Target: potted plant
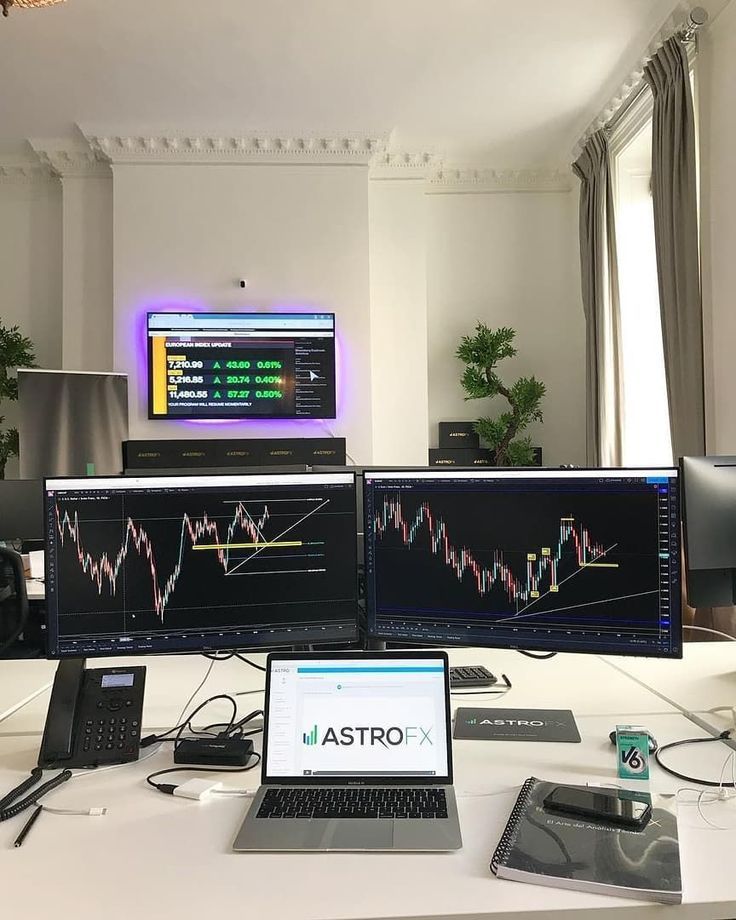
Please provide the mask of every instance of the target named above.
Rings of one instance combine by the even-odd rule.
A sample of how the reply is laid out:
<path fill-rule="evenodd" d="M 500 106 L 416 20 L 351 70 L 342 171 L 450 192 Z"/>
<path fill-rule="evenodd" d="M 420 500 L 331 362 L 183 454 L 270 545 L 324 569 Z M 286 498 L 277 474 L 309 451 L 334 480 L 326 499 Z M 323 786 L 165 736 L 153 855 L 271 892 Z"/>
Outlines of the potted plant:
<path fill-rule="evenodd" d="M 8 327 L 0 324 L 0 400 L 18 400 L 18 386 L 17 377 L 9 375 L 9 370 L 21 367 L 36 367 L 33 341 L 21 334 L 18 326 Z M 18 432 L 16 428 L 0 429 L 0 479 L 4 479 L 6 464 L 9 458 L 18 455 Z M 5 416 L 0 414 L 0 427 L 5 420 Z"/>
<path fill-rule="evenodd" d="M 517 355 L 517 350 L 513 344 L 516 332 L 508 327 L 492 329 L 479 321 L 472 336 L 463 336 L 455 356 L 467 365 L 461 379 L 466 400 L 503 396 L 511 407 L 496 418 L 482 417 L 476 421 L 474 428 L 480 437 L 491 449 L 495 466 L 516 466 L 533 465 L 534 451 L 530 437 L 518 437 L 532 421 L 542 421 L 543 416 L 540 404 L 546 392 L 546 386 L 534 377 L 521 377 L 508 388 L 497 374 L 497 365 L 502 359 Z"/>

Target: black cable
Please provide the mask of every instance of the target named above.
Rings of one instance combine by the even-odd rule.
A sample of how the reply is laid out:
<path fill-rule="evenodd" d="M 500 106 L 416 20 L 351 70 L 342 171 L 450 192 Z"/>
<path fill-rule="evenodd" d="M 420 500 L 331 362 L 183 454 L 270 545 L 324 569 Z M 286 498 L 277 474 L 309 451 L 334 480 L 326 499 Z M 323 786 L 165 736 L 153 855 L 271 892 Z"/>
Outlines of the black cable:
<path fill-rule="evenodd" d="M 195 715 L 210 703 L 219 699 L 226 699 L 233 705 L 233 711 L 230 722 L 228 724 L 228 730 L 232 728 L 237 712 L 237 702 L 230 696 L 226 694 L 218 694 L 201 703 L 188 717 L 185 724 L 180 727 L 176 735 L 174 743 L 174 751 L 178 747 L 184 728 L 188 726 L 192 732 L 197 734 L 191 723 Z"/>
<path fill-rule="evenodd" d="M 506 674 L 500 674 L 505 684 L 503 685 L 496 683 L 484 690 L 463 690 L 461 689 L 451 690 L 451 696 L 484 695 L 491 695 L 495 694 L 503 695 L 512 688 L 512 684 Z"/>
<path fill-rule="evenodd" d="M 240 653 L 234 651 L 234 656 L 245 663 L 257 670 L 264 672 L 267 670 L 266 667 L 260 665 L 247 658 Z"/>
<path fill-rule="evenodd" d="M 665 744 L 660 747 L 655 751 L 654 756 L 657 763 L 664 771 L 682 780 L 710 787 L 736 788 L 734 782 L 720 782 L 691 777 L 676 771 L 662 763 L 660 756 L 666 750 L 685 745 L 699 743 L 708 743 L 731 739 L 731 730 L 727 730 L 714 737 L 686 739 Z"/>
<path fill-rule="evenodd" d="M 541 653 L 536 653 L 525 650 L 517 649 L 516 651 L 520 654 L 533 659 L 538 660 L 547 660 L 554 657 L 559 653 L 555 652 Z"/>
<path fill-rule="evenodd" d="M 229 660 L 234 657 L 242 661 L 257 670 L 264 672 L 266 671 L 266 667 L 260 665 L 247 658 L 241 653 L 237 651 L 228 651 L 223 653 L 219 653 L 215 652 L 211 653 L 202 653 L 205 658 L 216 661 L 222 661 Z"/>
<path fill-rule="evenodd" d="M 227 699 L 233 706 L 233 715 L 229 724 L 227 725 L 232 726 L 237 712 L 237 703 L 232 696 L 225 694 L 219 694 L 209 698 L 202 703 L 179 724 L 168 730 L 158 735 L 149 735 L 142 739 L 139 746 L 144 748 L 161 741 L 172 740 L 166 737 L 177 731 L 178 733 L 174 740 L 175 744 L 179 739 L 181 734 L 185 728 L 189 727 L 193 734 L 200 733 L 191 725 L 191 721 L 198 712 L 207 705 L 217 699 Z"/>
<path fill-rule="evenodd" d="M 256 758 L 255 762 L 245 766 L 237 768 L 223 769 L 216 767 L 206 767 L 186 766 L 164 769 L 153 773 L 146 777 L 146 782 L 158 791 L 164 794 L 172 794 L 178 785 L 168 784 L 158 784 L 152 781 L 155 778 L 161 776 L 179 772 L 231 773 L 247 772 L 258 766 L 261 760 L 261 755 L 254 751 L 251 755 Z"/>
<path fill-rule="evenodd" d="M 223 728 L 224 723 L 215 723 L 204 727 L 201 732 L 210 732 L 217 731 L 219 736 L 231 737 L 237 732 L 238 737 L 243 736 L 243 726 L 259 716 L 264 715 L 263 710 L 259 709 L 253 711 L 246 716 L 234 723 L 229 724 Z M 256 734 L 263 731 L 262 727 L 249 732 L 249 734 Z"/>
<path fill-rule="evenodd" d="M 42 768 L 36 767 L 31 772 L 31 776 L 16 787 L 0 800 L 0 823 L 13 818 L 32 805 L 36 804 L 41 797 L 70 779 L 73 775 L 70 770 L 65 770 L 60 773 L 40 786 L 24 798 L 19 798 L 41 779 L 43 772 Z"/>

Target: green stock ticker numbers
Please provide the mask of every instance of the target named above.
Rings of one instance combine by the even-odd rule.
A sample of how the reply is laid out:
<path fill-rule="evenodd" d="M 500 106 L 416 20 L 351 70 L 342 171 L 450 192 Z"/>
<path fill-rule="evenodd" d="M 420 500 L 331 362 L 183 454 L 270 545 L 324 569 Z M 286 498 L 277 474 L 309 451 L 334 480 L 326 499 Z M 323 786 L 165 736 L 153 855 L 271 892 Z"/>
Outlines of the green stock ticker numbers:
<path fill-rule="evenodd" d="M 257 399 L 283 399 L 283 392 L 276 390 L 256 390 L 251 392 L 250 390 L 226 390 L 227 399 L 249 399 L 252 395 Z M 214 398 L 221 398 L 221 394 L 216 392 Z"/>
<path fill-rule="evenodd" d="M 225 369 L 237 369 L 241 370 L 254 368 L 260 370 L 279 370 L 283 369 L 283 362 L 276 360 L 265 360 L 256 362 L 245 360 L 230 360 L 225 362 Z M 219 368 L 219 362 L 214 362 L 213 369 Z"/>

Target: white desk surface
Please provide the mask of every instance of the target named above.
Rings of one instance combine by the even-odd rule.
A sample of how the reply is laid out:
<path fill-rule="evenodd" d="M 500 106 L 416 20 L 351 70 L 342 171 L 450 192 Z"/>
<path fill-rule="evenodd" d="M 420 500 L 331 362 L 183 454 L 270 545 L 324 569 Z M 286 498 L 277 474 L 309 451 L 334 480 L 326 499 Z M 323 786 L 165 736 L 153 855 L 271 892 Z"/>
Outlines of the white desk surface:
<path fill-rule="evenodd" d="M 675 662 L 664 660 L 629 658 L 606 659 L 610 664 L 620 669 L 659 692 L 665 698 L 675 702 L 685 709 L 698 714 L 720 731 L 734 726 L 730 712 L 713 714 L 708 711 L 715 707 L 736 707 L 736 643 L 725 641 L 713 642 L 691 642 L 685 644 L 683 662 Z M 668 705 L 661 698 L 660 705 Z"/>
<path fill-rule="evenodd" d="M 595 656 L 561 655 L 549 660 L 535 661 L 508 650 L 483 650 L 470 648 L 451 650 L 452 664 L 484 663 L 498 676 L 505 672 L 512 683 L 512 689 L 502 696 L 452 696 L 456 705 L 479 706 L 488 704 L 518 708 L 525 707 L 573 709 L 577 716 L 601 715 L 612 719 L 622 711 L 621 700 L 626 699 L 625 711 L 642 722 L 648 713 L 675 712 L 677 708 L 664 702 L 649 690 L 640 686 L 619 670 L 604 663 Z M 117 666 L 127 663 L 147 666 L 144 724 L 151 728 L 169 727 L 206 672 L 211 662 L 200 656 L 157 656 L 88 660 L 88 667 Z M 217 693 L 245 691 L 263 687 L 264 675 L 236 659 L 215 663 L 206 685 L 196 699 L 201 701 Z M 0 725 L 0 734 L 38 730 L 43 724 L 50 694 L 48 689 Z M 0 693 L 12 683 L 13 668 L 27 669 L 27 673 L 36 675 L 40 685 L 52 681 L 56 663 L 37 660 L 24 662 L 0 662 Z M 254 695 L 241 698 L 243 707 L 256 708 L 262 704 L 262 697 Z M 265 655 L 256 653 L 247 656 L 261 665 L 265 664 Z M 677 667 L 678 662 L 670 662 L 670 667 Z M 227 712 L 227 704 L 223 703 L 223 713 Z"/>
<path fill-rule="evenodd" d="M 55 667 L 51 662 L 36 660 L 22 660 L 12 661 L 0 660 L 0 732 L 5 720 L 22 707 L 49 688 L 53 679 Z M 48 701 L 48 696 L 43 697 Z"/>
<path fill-rule="evenodd" d="M 51 914 L 88 920 L 128 920 L 132 912 L 143 917 L 179 916 L 187 918 L 230 910 L 266 918 L 341 920 L 392 918 L 549 918 L 603 916 L 669 918 L 736 918 L 736 884 L 732 869 L 736 832 L 736 808 L 719 804 L 708 815 L 735 830 L 718 831 L 705 826 L 692 806 L 679 809 L 685 904 L 675 908 L 494 879 L 487 867 L 522 781 L 531 774 L 558 781 L 615 783 L 615 759 L 606 735 L 617 722 L 642 721 L 662 742 L 704 734 L 680 713 L 601 658 L 568 655 L 537 663 L 510 652 L 470 650 L 451 651 L 453 663 L 483 663 L 510 676 L 514 688 L 503 697 L 453 697 L 453 705 L 572 708 L 582 735 L 581 745 L 468 741 L 454 742 L 455 780 L 465 847 L 452 854 L 232 854 L 229 847 L 250 800 L 224 797 L 199 804 L 162 795 L 144 785 L 147 773 L 171 765 L 170 745 L 132 765 L 82 774 L 49 796 L 48 804 L 60 807 L 107 806 L 108 815 L 98 818 L 42 815 L 21 849 L 11 847 L 25 817 L 0 824 L 0 865 L 4 882 L 3 914 L 28 920 L 45 920 Z M 171 725 L 209 664 L 203 658 L 149 658 L 144 729 Z M 37 698 L 0 724 L 0 793 L 19 782 L 35 762 L 48 696 Z M 235 660 L 216 664 L 198 700 L 221 690 L 247 690 L 262 686 L 262 675 Z M 723 746 L 714 744 L 671 752 L 670 763 L 678 769 L 717 777 L 725 758 Z M 715 649 L 715 668 L 700 649 L 683 662 L 668 662 L 672 679 L 694 670 L 702 682 L 713 669 L 718 684 L 722 666 Z M 16 671 L 48 680 L 53 664 L 17 661 L 0 664 L 0 692 L 7 692 Z M 228 787 L 255 789 L 260 779 L 258 770 L 222 778 Z M 673 793 L 680 783 L 653 767 L 652 790 Z M 240 697 L 243 713 L 258 706 L 260 695 Z M 658 803 L 674 807 L 671 797 Z"/>

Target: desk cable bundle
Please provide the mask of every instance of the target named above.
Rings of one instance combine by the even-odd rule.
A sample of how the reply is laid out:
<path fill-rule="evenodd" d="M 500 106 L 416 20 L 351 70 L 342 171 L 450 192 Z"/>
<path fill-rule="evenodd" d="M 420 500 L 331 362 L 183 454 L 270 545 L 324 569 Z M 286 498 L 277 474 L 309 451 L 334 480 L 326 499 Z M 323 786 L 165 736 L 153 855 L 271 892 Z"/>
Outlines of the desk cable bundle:
<path fill-rule="evenodd" d="M 237 720 L 237 701 L 229 694 L 219 694 L 204 701 L 178 725 L 160 735 L 151 735 L 141 741 L 142 747 L 158 742 L 174 741 L 174 761 L 182 765 L 154 772 L 145 779 L 147 783 L 160 793 L 198 799 L 211 792 L 232 795 L 246 795 L 246 790 L 222 790 L 219 783 L 196 780 L 192 780 L 180 785 L 154 782 L 154 778 L 179 772 L 248 772 L 259 765 L 261 757 L 254 749 L 248 736 L 261 732 L 261 727 L 247 732 L 247 724 L 263 714 L 260 708 Z M 213 702 L 223 699 L 229 702 L 233 708 L 229 723 L 212 723 L 199 730 L 193 727 L 192 720 L 200 711 Z M 196 737 L 189 739 L 181 738 L 187 728 Z M 195 766 L 191 764 L 207 764 L 207 766 Z M 176 732 L 175 738 L 167 737 Z"/>

